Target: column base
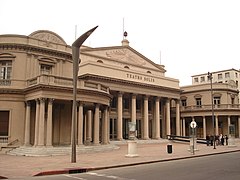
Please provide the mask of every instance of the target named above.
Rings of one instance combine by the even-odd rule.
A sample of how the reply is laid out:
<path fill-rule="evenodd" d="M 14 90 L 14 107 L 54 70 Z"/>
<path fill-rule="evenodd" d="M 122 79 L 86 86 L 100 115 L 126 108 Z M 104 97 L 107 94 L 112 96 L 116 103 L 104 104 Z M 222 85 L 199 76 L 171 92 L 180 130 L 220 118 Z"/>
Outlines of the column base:
<path fill-rule="evenodd" d="M 30 144 L 24 144 L 23 147 L 32 147 L 32 145 Z"/>
<path fill-rule="evenodd" d="M 150 138 L 148 137 L 144 137 L 143 140 L 150 140 Z"/>
<path fill-rule="evenodd" d="M 53 146 L 51 145 L 46 145 L 47 148 L 53 148 Z"/>

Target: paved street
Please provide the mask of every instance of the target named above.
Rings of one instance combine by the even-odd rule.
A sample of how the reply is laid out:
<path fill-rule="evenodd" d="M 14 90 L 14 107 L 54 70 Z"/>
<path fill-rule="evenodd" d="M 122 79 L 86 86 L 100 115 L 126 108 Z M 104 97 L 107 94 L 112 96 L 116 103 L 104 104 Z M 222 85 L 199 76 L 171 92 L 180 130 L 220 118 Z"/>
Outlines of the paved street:
<path fill-rule="evenodd" d="M 115 167 L 127 166 L 141 164 L 147 164 L 155 162 L 159 162 L 168 161 L 175 159 L 183 159 L 201 156 L 207 156 L 213 154 L 219 154 L 223 153 L 240 151 L 240 141 L 237 139 L 235 147 L 219 146 L 215 149 L 211 146 L 207 146 L 203 144 L 199 144 L 197 147 L 198 151 L 196 151 L 194 156 L 189 151 L 189 144 L 183 143 L 172 143 L 173 151 L 171 154 L 167 153 L 167 147 L 168 143 L 165 142 L 144 144 L 138 143 L 137 148 L 138 157 L 130 158 L 125 156 L 128 152 L 128 144 L 121 144 L 117 145 L 121 148 L 114 150 L 110 151 L 106 151 L 83 153 L 77 155 L 77 163 L 70 163 L 70 155 L 53 156 L 43 157 L 30 157 L 20 156 L 4 155 L 0 155 L 0 176 L 4 177 L 13 178 L 24 178 L 31 177 L 36 175 L 57 174 L 69 174 L 71 171 L 76 170 L 85 169 L 89 173 L 93 170 L 103 169 Z"/>
<path fill-rule="evenodd" d="M 233 152 L 235 153 L 220 154 L 213 156 L 206 156 L 193 158 L 189 159 L 185 159 L 154 163 L 141 165 L 124 167 L 107 169 L 104 170 L 92 171 L 86 173 L 76 174 L 67 174 L 46 176 L 30 178 L 28 180 L 32 179 L 39 180 L 37 179 L 60 180 L 70 179 L 91 180 L 119 179 L 132 180 L 147 180 L 145 179 L 158 180 L 160 179 L 165 180 L 193 180 L 200 180 L 204 179 L 213 180 L 215 179 L 220 180 L 235 180 L 240 179 L 240 171 L 239 173 L 240 165 L 240 152 Z"/>

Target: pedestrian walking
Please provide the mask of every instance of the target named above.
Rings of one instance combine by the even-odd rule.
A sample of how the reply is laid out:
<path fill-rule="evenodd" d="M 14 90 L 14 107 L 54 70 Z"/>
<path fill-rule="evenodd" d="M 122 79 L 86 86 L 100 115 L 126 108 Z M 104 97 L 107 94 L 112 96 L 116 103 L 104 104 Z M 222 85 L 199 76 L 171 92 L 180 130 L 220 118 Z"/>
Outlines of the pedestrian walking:
<path fill-rule="evenodd" d="M 210 135 L 207 135 L 206 138 L 207 146 L 209 146 L 210 140 Z"/>
<path fill-rule="evenodd" d="M 221 133 L 221 140 L 220 138 L 221 145 L 225 146 L 224 145 L 224 137 Z"/>
<path fill-rule="evenodd" d="M 228 145 L 228 136 L 226 134 L 225 137 L 226 145 Z"/>

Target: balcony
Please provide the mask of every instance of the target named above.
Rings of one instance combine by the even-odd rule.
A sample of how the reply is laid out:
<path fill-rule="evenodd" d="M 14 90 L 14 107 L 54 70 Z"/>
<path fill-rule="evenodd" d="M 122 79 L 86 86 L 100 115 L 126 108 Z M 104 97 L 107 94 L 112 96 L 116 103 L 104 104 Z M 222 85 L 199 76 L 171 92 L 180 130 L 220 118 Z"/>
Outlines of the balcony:
<path fill-rule="evenodd" d="M 199 106 L 193 105 L 195 106 L 182 106 L 181 108 L 181 112 L 202 111 L 210 111 L 212 109 L 212 105 L 203 105 Z M 220 110 L 218 111 L 225 110 L 240 110 L 240 105 L 238 104 L 217 104 L 219 105 L 214 105 L 214 110 Z"/>
<path fill-rule="evenodd" d="M 73 82 L 72 78 L 61 77 L 52 75 L 50 75 L 43 74 L 27 80 L 8 79 L 10 80 L 0 80 L 0 88 L 3 89 L 24 89 L 26 88 L 35 86 L 40 84 L 41 85 L 57 86 L 62 87 L 67 87 L 72 88 L 73 86 Z M 103 85 L 99 83 L 88 81 L 78 80 L 78 86 L 77 88 L 81 89 L 85 89 L 97 91 L 104 92 L 109 94 L 109 87 Z"/>
<path fill-rule="evenodd" d="M 8 143 L 8 136 L 0 136 L 0 145 L 4 145 Z"/>
<path fill-rule="evenodd" d="M 40 84 L 47 85 L 52 86 L 50 85 L 62 87 L 67 87 L 72 88 L 73 86 L 73 82 L 72 78 L 60 77 L 51 75 L 47 75 L 43 74 L 34 78 L 27 80 L 27 87 L 35 86 L 36 85 Z M 88 81 L 78 80 L 78 87 L 76 88 L 85 89 L 99 91 L 106 92 L 104 93 L 109 93 L 109 88 L 99 83 Z"/>
<path fill-rule="evenodd" d="M 11 80 L 1 79 L 0 82 L 0 86 L 10 86 L 11 84 Z"/>

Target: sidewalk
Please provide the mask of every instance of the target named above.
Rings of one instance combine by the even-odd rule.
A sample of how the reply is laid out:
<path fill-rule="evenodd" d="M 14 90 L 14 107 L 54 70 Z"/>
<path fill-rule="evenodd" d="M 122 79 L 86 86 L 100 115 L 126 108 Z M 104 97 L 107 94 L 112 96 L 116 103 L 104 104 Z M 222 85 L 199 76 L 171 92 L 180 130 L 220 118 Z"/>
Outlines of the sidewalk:
<path fill-rule="evenodd" d="M 213 146 L 207 146 L 203 144 L 198 144 L 197 147 L 198 151 L 195 151 L 194 156 L 189 150 L 189 143 L 183 143 L 171 142 L 173 151 L 171 154 L 167 152 L 167 142 L 157 143 L 143 144 L 137 143 L 137 151 L 138 157 L 125 157 L 126 154 L 128 154 L 128 144 L 117 144 L 120 148 L 115 150 L 109 151 L 92 152 L 86 153 L 81 153 L 77 154 L 77 163 L 71 163 L 71 155 L 65 155 L 42 157 L 36 157 L 16 156 L 1 154 L 0 157 L 0 177 L 15 178 L 21 178 L 39 175 L 69 173 L 69 171 L 73 171 L 77 172 L 81 171 L 115 167 L 157 162 L 187 158 L 210 155 L 214 154 L 231 152 L 240 151 L 240 141 L 238 138 L 235 142 L 236 146 L 235 147 L 221 146 L 216 146 L 216 149 L 213 149 Z"/>

